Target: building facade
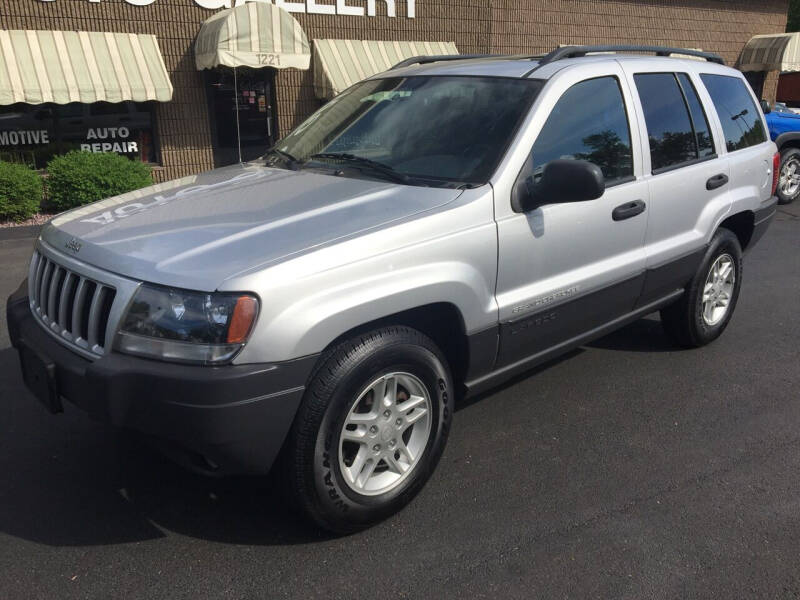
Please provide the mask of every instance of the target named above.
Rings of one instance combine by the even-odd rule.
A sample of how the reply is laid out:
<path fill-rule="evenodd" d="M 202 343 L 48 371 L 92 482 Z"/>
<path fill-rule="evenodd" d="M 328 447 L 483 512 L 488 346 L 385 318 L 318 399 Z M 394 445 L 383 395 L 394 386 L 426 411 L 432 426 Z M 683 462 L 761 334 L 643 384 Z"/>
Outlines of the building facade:
<path fill-rule="evenodd" d="M 169 101 L 150 99 L 144 102 L 74 102 L 67 104 L 17 102 L 0 105 L 0 158 L 31 156 L 38 163 L 36 144 L 46 140 L 55 152 L 74 147 L 92 151 L 117 151 L 153 163 L 156 178 L 161 181 L 199 172 L 234 161 L 235 126 L 230 115 L 240 115 L 239 130 L 250 154 L 261 151 L 308 116 L 324 101 L 315 87 L 316 58 L 309 69 L 244 68 L 235 70 L 222 66 L 198 71 L 194 47 L 202 25 L 216 14 L 244 0 L 4 0 L 0 6 L 0 31 L 106 32 L 155 36 L 173 89 Z M 534 54 L 547 52 L 561 44 L 645 44 L 697 48 L 721 54 L 728 64 L 733 64 L 752 35 L 785 31 L 788 0 L 432 0 L 275 0 L 275 4 L 292 15 L 309 41 L 312 54 L 321 40 L 451 42 L 460 53 Z M 764 83 L 764 96 L 774 98 L 778 75 L 772 73 Z M 0 59 L 5 48 L 0 42 Z"/>

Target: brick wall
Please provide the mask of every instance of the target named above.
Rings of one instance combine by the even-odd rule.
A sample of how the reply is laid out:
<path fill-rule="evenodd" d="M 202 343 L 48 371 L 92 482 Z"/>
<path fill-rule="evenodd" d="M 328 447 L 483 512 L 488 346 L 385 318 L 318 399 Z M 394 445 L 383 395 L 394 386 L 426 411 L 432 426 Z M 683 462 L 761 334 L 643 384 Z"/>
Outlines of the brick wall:
<path fill-rule="evenodd" d="M 720 54 L 729 65 L 734 65 L 743 47 L 754 34 L 785 32 L 788 0 L 762 0 L 752 1 L 730 0 L 616 0 L 537 0 L 522 2 L 511 0 L 493 0 L 492 4 L 491 35 L 492 51 L 498 53 L 545 52 L 561 44 L 643 44 L 698 48 Z M 771 73 L 765 82 L 764 94 L 774 100 L 777 83 L 777 73 Z"/>
<path fill-rule="evenodd" d="M 296 15 L 310 39 L 318 38 L 443 40 L 454 41 L 462 53 L 534 54 L 546 52 L 562 44 L 646 44 L 698 48 L 719 53 L 730 64 L 734 64 L 746 42 L 755 34 L 785 31 L 788 0 L 519 0 L 417 0 L 415 20 L 379 18 L 373 19 L 310 15 Z M 279 128 L 282 134 L 295 126 L 320 104 L 314 99 L 311 73 L 281 72 L 277 78 L 280 117 Z M 774 99 L 778 78 L 774 74 L 765 81 L 765 95 Z M 398 2 L 398 15 L 405 15 L 405 2 Z"/>
<path fill-rule="evenodd" d="M 386 17 L 386 3 L 379 0 L 377 17 L 294 14 L 311 40 L 318 38 L 395 40 L 437 40 L 454 41 L 462 53 L 542 53 L 564 43 L 635 43 L 698 47 L 721 54 L 732 65 L 746 42 L 754 34 L 785 31 L 787 0 L 416 0 L 416 19 L 406 19 L 406 0 L 396 0 L 397 18 Z M 102 0 L 98 4 L 80 0 L 57 0 L 47 3 L 36 0 L 0 0 L 0 29 L 64 29 L 120 31 L 157 34 L 175 89 L 173 102 L 157 106 L 157 126 L 163 167 L 157 178 L 166 179 L 205 170 L 213 166 L 209 119 L 202 77 L 194 68 L 193 43 L 202 22 L 215 12 L 199 8 L 192 0 L 157 0 L 148 7 L 134 7 L 121 0 Z M 279 134 L 283 135 L 320 105 L 314 97 L 311 71 L 280 70 L 276 78 Z M 765 96 L 774 98 L 778 78 L 773 73 L 765 82 Z"/>

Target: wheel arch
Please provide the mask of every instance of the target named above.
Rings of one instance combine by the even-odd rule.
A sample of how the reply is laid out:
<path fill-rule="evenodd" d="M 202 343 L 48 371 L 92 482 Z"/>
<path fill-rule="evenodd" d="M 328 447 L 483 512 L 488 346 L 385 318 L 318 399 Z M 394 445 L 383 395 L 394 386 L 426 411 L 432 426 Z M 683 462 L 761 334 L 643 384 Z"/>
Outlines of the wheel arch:
<path fill-rule="evenodd" d="M 469 343 L 464 318 L 459 308 L 451 302 L 433 302 L 383 316 L 360 324 L 342 333 L 329 343 L 321 357 L 325 356 L 329 350 L 346 340 L 380 328 L 399 325 L 409 327 L 419 331 L 431 339 L 444 354 L 450 368 L 455 385 L 460 386 L 465 380 L 470 360 Z"/>
<path fill-rule="evenodd" d="M 752 240 L 755 226 L 755 216 L 753 211 L 746 210 L 729 216 L 719 224 L 719 228 L 724 228 L 730 231 L 736 235 L 743 251 L 749 246 Z"/>
<path fill-rule="evenodd" d="M 787 132 L 778 136 L 775 141 L 779 151 L 781 152 L 785 149 L 791 147 L 800 149 L 800 132 Z"/>

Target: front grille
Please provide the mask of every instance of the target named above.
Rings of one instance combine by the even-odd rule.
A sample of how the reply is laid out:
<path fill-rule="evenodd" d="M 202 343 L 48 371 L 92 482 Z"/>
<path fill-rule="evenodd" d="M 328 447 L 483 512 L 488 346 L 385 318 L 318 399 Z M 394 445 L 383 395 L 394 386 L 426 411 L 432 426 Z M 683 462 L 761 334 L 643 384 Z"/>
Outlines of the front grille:
<path fill-rule="evenodd" d="M 105 353 L 105 342 L 111 308 L 116 294 L 115 288 L 84 276 L 61 265 L 35 250 L 31 263 L 29 274 L 29 295 L 32 312 L 44 326 L 56 333 L 65 341 L 93 354 L 100 356 Z"/>

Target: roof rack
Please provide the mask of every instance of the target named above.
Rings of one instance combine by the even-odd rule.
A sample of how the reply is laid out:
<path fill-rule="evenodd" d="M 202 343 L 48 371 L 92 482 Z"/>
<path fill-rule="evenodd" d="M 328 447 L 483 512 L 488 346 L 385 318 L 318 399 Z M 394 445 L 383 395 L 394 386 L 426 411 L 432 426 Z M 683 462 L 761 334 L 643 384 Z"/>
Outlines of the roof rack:
<path fill-rule="evenodd" d="M 416 56 L 404 60 L 394 65 L 390 70 L 398 69 L 418 64 L 461 60 L 492 59 L 525 60 L 538 61 L 537 69 L 542 66 L 562 59 L 583 57 L 591 53 L 606 53 L 623 52 L 640 53 L 649 52 L 665 57 L 675 54 L 700 58 L 722 65 L 726 64 L 722 57 L 713 53 L 689 49 L 657 46 L 635 45 L 601 45 L 599 46 L 566 46 L 558 48 L 545 55 L 530 55 L 526 54 L 510 55 L 481 54 Z"/>
<path fill-rule="evenodd" d="M 726 64 L 723 58 L 716 54 L 696 50 L 657 46 L 635 45 L 606 45 L 602 46 L 567 46 L 559 48 L 542 57 L 539 62 L 539 66 L 560 60 L 570 58 L 583 57 L 590 53 L 634 52 L 632 53 L 651 52 L 659 56 L 669 56 L 673 54 L 678 54 L 700 58 L 722 65 Z"/>
<path fill-rule="evenodd" d="M 457 54 L 455 55 L 441 55 L 417 56 L 406 59 L 394 65 L 390 70 L 398 69 L 417 64 L 426 64 L 434 62 L 475 59 L 494 58 L 505 58 L 501 55 L 481 54 L 467 54 L 465 55 Z"/>

